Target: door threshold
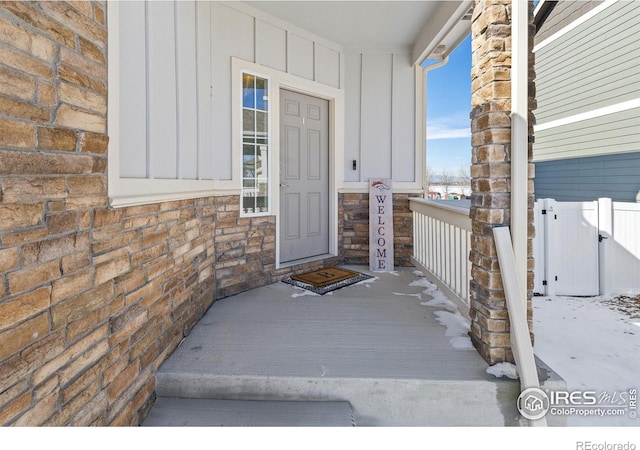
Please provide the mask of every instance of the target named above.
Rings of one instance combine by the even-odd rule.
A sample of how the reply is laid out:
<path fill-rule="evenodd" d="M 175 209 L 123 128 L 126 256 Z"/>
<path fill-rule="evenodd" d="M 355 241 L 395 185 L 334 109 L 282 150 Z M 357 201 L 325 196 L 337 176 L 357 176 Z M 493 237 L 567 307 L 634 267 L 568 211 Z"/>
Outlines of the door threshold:
<path fill-rule="evenodd" d="M 280 263 L 278 267 L 279 269 L 286 268 L 298 265 L 317 261 L 325 259 L 333 258 L 337 255 L 327 254 L 321 254 L 323 255 L 318 255 L 306 258 Z"/>

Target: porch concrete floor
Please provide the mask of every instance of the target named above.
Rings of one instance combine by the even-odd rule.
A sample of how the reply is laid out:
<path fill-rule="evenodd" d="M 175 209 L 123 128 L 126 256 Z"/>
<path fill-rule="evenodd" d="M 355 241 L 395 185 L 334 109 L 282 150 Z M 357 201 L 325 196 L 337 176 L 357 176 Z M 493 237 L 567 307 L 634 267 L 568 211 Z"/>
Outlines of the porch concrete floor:
<path fill-rule="evenodd" d="M 164 362 L 156 376 L 157 405 L 152 409 L 144 425 L 190 424 L 167 419 L 172 415 L 180 414 L 177 409 L 163 414 L 159 407 L 169 398 L 190 398 L 253 401 L 350 402 L 355 423 L 359 426 L 375 425 L 388 426 L 517 425 L 519 415 L 514 406 L 520 387 L 517 381 L 495 377 L 486 373 L 487 365 L 474 349 L 454 349 L 446 327 L 437 321 L 434 312 L 445 308 L 420 305 L 430 299 L 418 281 L 422 276 L 412 268 L 402 268 L 393 273 L 375 273 L 376 279 L 347 287 L 321 297 L 283 283 L 277 283 L 217 301 L 172 355 Z M 365 267 L 348 267 L 366 273 Z"/>

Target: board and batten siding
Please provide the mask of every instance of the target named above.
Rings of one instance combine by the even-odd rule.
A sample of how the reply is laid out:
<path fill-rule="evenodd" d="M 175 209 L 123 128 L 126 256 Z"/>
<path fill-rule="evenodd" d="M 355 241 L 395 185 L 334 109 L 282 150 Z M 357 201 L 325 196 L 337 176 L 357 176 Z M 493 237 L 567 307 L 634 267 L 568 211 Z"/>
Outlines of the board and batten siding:
<path fill-rule="evenodd" d="M 190 2 L 122 2 L 119 6 L 119 22 L 118 31 L 120 35 L 119 72 L 119 169 L 121 178 L 211 180 L 215 179 L 212 164 L 205 164 L 212 161 L 210 98 L 211 70 L 205 56 L 210 52 L 210 39 L 206 32 L 209 4 Z"/>
<path fill-rule="evenodd" d="M 552 198 L 558 201 L 593 201 L 603 197 L 610 198 L 614 201 L 621 202 L 637 202 L 640 198 L 640 151 L 633 153 L 629 153 L 539 162 L 535 163 L 535 194 L 537 199 Z"/>
<path fill-rule="evenodd" d="M 347 51 L 345 57 L 345 85 L 346 95 L 345 114 L 346 118 L 345 133 L 345 182 L 365 182 L 371 178 L 391 178 L 395 182 L 417 182 L 415 173 L 416 149 L 415 135 L 416 119 L 416 91 L 415 69 L 411 62 L 411 52 L 389 52 L 379 51 L 369 52 Z M 353 167 L 354 159 L 356 163 L 355 171 Z"/>
<path fill-rule="evenodd" d="M 209 190 L 218 186 L 240 188 L 240 180 L 233 180 L 233 162 L 232 139 L 232 56 L 337 88 L 342 88 L 342 50 L 340 46 L 313 36 L 241 4 L 187 1 L 149 2 L 118 2 L 113 21 L 119 42 L 117 55 L 109 59 L 117 65 L 117 125 L 117 138 L 119 178 L 144 181 L 159 180 L 190 180 L 190 189 L 199 190 L 197 181 L 222 181 L 227 183 L 204 183 L 201 190 Z"/>

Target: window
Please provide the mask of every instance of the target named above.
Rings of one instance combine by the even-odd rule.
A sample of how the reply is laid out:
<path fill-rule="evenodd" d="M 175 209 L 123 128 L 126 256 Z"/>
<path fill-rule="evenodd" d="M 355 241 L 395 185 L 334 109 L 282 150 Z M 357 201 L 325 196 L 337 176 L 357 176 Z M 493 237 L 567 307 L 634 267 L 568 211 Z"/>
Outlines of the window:
<path fill-rule="evenodd" d="M 241 211 L 243 215 L 266 214 L 270 212 L 269 192 L 270 176 L 269 133 L 268 80 L 248 73 L 242 73 L 242 180 Z"/>

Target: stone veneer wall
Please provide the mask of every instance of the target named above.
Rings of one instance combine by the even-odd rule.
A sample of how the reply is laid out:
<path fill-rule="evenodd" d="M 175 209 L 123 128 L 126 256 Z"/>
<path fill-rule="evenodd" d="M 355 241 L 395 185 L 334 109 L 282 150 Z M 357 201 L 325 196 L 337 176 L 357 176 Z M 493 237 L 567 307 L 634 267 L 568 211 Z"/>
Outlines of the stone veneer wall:
<path fill-rule="evenodd" d="M 471 252 L 470 259 L 472 263 L 471 300 L 471 339 L 481 355 L 491 364 L 506 361 L 513 362 L 507 310 L 493 234 L 493 226 L 510 225 L 511 141 L 511 0 L 476 0 L 472 22 L 472 168 L 472 203 L 470 215 L 472 222 Z M 528 310 L 529 324 L 532 329 L 531 293 L 533 288 L 532 240 L 534 235 L 533 222 L 533 165 L 529 163 L 529 243 Z M 532 5 L 529 1 L 530 11 L 529 68 L 529 111 L 535 109 L 535 77 L 532 48 L 534 32 Z M 529 162 L 532 157 L 534 115 L 529 113 Z"/>
<path fill-rule="evenodd" d="M 107 83 L 105 1 L 81 2 L 1 2 L 0 11 L 0 425 L 138 425 L 154 401 L 154 373 L 215 299 L 279 280 L 294 271 L 319 267 L 324 261 L 275 271 L 275 217 L 239 218 L 239 196 L 222 196 L 113 209 L 108 206 L 106 169 L 107 165 L 106 105 Z"/>
<path fill-rule="evenodd" d="M 339 198 L 339 252 L 346 264 L 369 265 L 369 193 L 340 193 Z M 413 248 L 413 224 L 412 213 L 409 208 L 409 198 L 419 194 L 393 193 L 394 254 L 394 265 L 399 266 L 412 266 L 411 259 Z"/>

